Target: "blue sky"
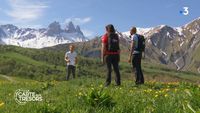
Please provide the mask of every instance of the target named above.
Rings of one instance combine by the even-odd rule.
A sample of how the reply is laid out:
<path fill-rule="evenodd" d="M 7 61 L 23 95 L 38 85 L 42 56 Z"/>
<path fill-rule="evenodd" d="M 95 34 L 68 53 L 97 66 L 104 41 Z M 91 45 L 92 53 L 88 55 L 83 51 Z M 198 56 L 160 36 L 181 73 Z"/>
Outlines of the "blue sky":
<path fill-rule="evenodd" d="M 199 9 L 200 0 L 1 0 L 0 7 L 0 24 L 14 24 L 20 27 L 32 27 L 36 28 L 47 27 L 51 22 L 56 21 L 60 22 L 63 25 L 69 21 L 73 21 L 77 25 L 79 24 L 86 36 L 92 37 L 98 35 L 102 35 L 104 32 L 104 26 L 111 23 L 120 31 L 128 31 L 131 26 L 142 27 L 151 27 L 159 25 L 164 24 L 176 27 L 177 26 L 181 26 L 200 16 L 200 7 Z M 180 13 L 183 9 L 183 7 L 189 7 L 189 14 L 186 16 Z"/>

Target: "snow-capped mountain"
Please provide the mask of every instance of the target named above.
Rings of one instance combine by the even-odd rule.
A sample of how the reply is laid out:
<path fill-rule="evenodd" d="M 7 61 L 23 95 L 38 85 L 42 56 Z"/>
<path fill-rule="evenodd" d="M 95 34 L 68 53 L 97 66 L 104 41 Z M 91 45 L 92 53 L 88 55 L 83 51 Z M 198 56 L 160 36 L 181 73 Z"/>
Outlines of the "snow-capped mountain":
<path fill-rule="evenodd" d="M 148 28 L 138 28 L 138 34 L 142 34 L 145 36 L 146 40 L 146 56 L 163 64 L 170 65 L 168 66 L 173 67 L 177 69 L 177 70 L 186 69 L 186 70 L 190 68 L 198 69 L 200 70 L 200 42 L 200 18 L 198 18 L 194 20 L 183 26 L 179 27 L 172 27 L 165 25 L 160 25 L 156 27 Z M 129 32 L 124 32 L 122 37 L 126 37 L 128 40 Z"/>
<path fill-rule="evenodd" d="M 13 25 L 9 24 L 0 26 L 0 44 L 13 45 L 30 48 L 41 48 L 53 46 L 60 44 L 76 42 L 80 42 L 87 41 L 87 39 L 84 35 L 79 26 L 76 26 L 76 28 L 72 22 L 70 22 L 63 27 L 65 28 L 61 28 L 61 26 L 58 21 L 57 23 L 56 21 L 50 24 L 49 24 L 48 28 L 35 29 L 29 28 L 19 28 Z"/>

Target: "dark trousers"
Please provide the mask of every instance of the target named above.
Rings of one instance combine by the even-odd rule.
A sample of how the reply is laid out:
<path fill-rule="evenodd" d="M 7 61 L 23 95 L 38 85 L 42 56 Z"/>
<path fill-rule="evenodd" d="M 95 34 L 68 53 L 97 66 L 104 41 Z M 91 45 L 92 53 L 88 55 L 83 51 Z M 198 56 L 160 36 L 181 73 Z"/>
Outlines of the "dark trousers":
<path fill-rule="evenodd" d="M 143 84 L 144 82 L 143 71 L 142 73 L 141 65 L 142 53 L 138 53 L 140 54 L 134 54 L 132 58 L 133 71 L 135 72 L 136 81 L 134 82 L 137 84 Z"/>
<path fill-rule="evenodd" d="M 72 71 L 73 78 L 75 78 L 75 73 L 76 67 L 72 65 L 68 65 L 67 68 L 67 78 L 65 79 L 69 80 L 69 78 Z"/>
<path fill-rule="evenodd" d="M 116 84 L 116 85 L 120 85 L 121 83 L 120 79 L 119 64 L 119 60 L 120 58 L 119 57 L 121 56 L 117 55 L 106 55 L 105 57 L 107 68 L 107 72 L 106 85 L 105 83 L 106 86 L 110 85 L 111 81 L 112 65 L 116 76 L 115 78 Z"/>

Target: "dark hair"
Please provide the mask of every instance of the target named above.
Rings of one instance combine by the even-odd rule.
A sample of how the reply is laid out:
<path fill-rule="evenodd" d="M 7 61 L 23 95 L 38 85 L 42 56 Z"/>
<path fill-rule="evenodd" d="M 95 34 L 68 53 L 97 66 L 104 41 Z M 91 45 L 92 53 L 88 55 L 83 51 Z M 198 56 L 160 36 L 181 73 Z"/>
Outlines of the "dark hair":
<path fill-rule="evenodd" d="M 106 27 L 106 30 L 110 33 L 115 33 L 115 29 L 113 25 L 112 24 L 108 24 Z"/>

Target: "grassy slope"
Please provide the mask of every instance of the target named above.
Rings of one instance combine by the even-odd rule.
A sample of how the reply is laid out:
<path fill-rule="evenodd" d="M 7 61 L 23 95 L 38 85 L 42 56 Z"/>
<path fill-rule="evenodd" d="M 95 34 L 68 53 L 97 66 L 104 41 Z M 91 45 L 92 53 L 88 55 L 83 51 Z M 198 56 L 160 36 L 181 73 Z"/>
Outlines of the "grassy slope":
<path fill-rule="evenodd" d="M 16 82 L 4 81 L 5 82 L 0 81 L 0 104 L 4 102 L 4 105 L 0 106 L 0 112 L 9 113 L 23 113 L 27 112 L 32 113 L 64 113 L 68 112 L 79 113 L 124 113 L 124 112 L 129 113 L 134 112 L 153 113 L 168 112 L 166 113 L 185 112 L 189 113 L 193 111 L 200 111 L 200 102 L 199 104 L 200 96 L 200 86 L 190 84 L 186 83 L 166 83 L 166 84 L 155 82 L 148 82 L 144 85 L 138 87 L 134 86 L 132 81 L 126 80 L 123 83 L 121 87 L 116 87 L 112 85 L 107 88 L 103 88 L 102 85 L 104 82 L 104 80 L 99 78 L 94 77 L 90 78 L 84 77 L 73 80 L 67 81 L 58 81 L 40 82 L 18 78 L 11 78 Z M 15 92 L 18 89 L 24 89 L 36 92 L 42 95 L 44 101 L 40 102 L 29 102 L 24 105 L 20 105 L 16 103 L 13 97 Z M 115 104 L 114 107 L 106 107 L 107 105 L 105 102 L 102 107 L 98 106 L 93 106 L 84 99 L 86 93 L 87 95 L 86 97 L 90 99 L 90 102 L 97 100 L 90 96 L 90 92 L 96 93 L 101 91 L 100 96 L 107 95 L 111 96 L 112 100 Z"/>
<path fill-rule="evenodd" d="M 91 75 L 89 76 L 83 77 L 68 81 L 49 81 L 39 82 L 34 80 L 28 79 L 24 79 L 21 77 L 13 77 L 5 75 L 0 75 L 0 105 L 3 101 L 4 105 L 0 106 L 0 112 L 11 113 L 23 112 L 36 113 L 64 113 L 68 112 L 83 113 L 90 113 L 96 112 L 103 113 L 111 112 L 115 113 L 130 112 L 152 112 L 156 113 L 163 112 L 193 112 L 191 110 L 200 111 L 199 103 L 200 97 L 200 87 L 189 83 L 166 83 L 150 82 L 146 82 L 144 86 L 136 87 L 132 85 L 134 85 L 133 78 L 134 78 L 131 70 L 131 65 L 124 62 L 120 62 L 120 67 L 122 78 L 122 87 L 114 87 L 113 84 L 109 87 L 103 89 L 103 93 L 109 94 L 113 99 L 116 104 L 113 108 L 92 107 L 92 106 L 87 104 L 87 102 L 83 101 L 82 97 L 85 92 L 86 94 L 94 89 L 98 92 L 102 89 L 101 85 L 104 83 L 105 67 L 100 65 L 98 60 L 85 58 L 84 60 L 79 60 L 82 67 L 81 75 Z M 147 61 L 143 61 L 143 65 L 145 77 L 146 81 L 160 81 L 164 82 L 185 81 L 189 81 L 195 83 L 199 83 L 200 79 L 199 75 L 194 73 L 188 72 L 178 72 L 165 67 L 165 66 L 155 63 L 151 64 Z M 44 50 L 37 50 L 31 49 L 28 52 L 27 49 L 17 47 L 16 49 L 21 52 L 10 50 L 3 53 L 0 53 L 2 61 L 8 58 L 22 64 L 34 67 L 49 67 L 50 69 L 54 69 L 54 65 L 53 62 L 33 59 L 31 56 L 38 52 L 42 52 Z M 37 92 L 43 95 L 43 102 L 29 102 L 23 106 L 18 105 L 15 101 L 13 97 L 16 90 L 21 88 Z M 64 66 L 59 64 L 57 69 L 64 70 Z M 23 52 L 31 54 L 30 56 L 22 54 Z M 13 81 L 11 81 L 4 77 L 8 77 Z"/>
<path fill-rule="evenodd" d="M 21 74 L 23 72 L 31 71 L 34 77 L 37 78 L 38 74 L 38 73 L 43 75 L 41 76 L 44 76 L 49 73 L 45 72 L 47 71 L 52 70 L 55 70 L 55 63 L 56 65 L 56 70 L 62 71 L 58 74 L 54 73 L 50 73 L 50 75 L 55 76 L 52 78 L 59 78 L 59 80 L 61 80 L 65 78 L 65 65 L 63 65 L 64 60 L 63 59 L 64 50 L 60 51 L 56 51 L 48 49 L 47 50 L 43 50 L 29 49 L 12 46 L 4 46 L 8 48 L 10 48 L 5 51 L 0 53 L 0 60 L 5 61 L 5 59 L 9 59 L 16 62 L 16 64 L 20 64 L 19 66 L 17 65 L 11 70 L 15 70 L 12 74 L 12 76 L 17 71 L 23 71 L 19 73 Z M 200 81 L 200 77 L 198 74 L 189 72 L 179 72 L 166 67 L 166 66 L 160 64 L 148 62 L 148 59 L 144 60 L 143 61 L 143 66 L 145 78 L 148 81 L 152 80 L 159 81 L 167 82 L 174 81 L 188 81 L 197 83 Z M 87 76 L 85 75 L 94 76 L 99 76 L 104 78 L 106 70 L 105 68 L 106 67 L 101 65 L 99 59 L 84 58 L 80 57 L 82 58 L 79 58 L 79 68 L 82 68 L 77 70 L 79 75 L 82 76 Z M 131 65 L 123 61 L 123 62 L 120 63 L 120 70 L 122 75 L 122 79 L 129 79 L 133 80 L 134 76 L 131 68 Z M 53 58 L 57 57 L 57 56 L 61 58 L 57 61 L 59 62 L 54 62 Z M 21 65 L 25 67 L 21 69 L 18 69 Z M 35 56 L 33 55 L 38 55 L 35 59 L 31 56 Z M 29 67 L 28 70 L 26 70 L 26 67 Z M 128 56 L 121 56 L 125 58 Z M 18 75 L 14 75 L 15 76 L 20 76 Z M 47 60 L 43 60 L 43 59 L 47 59 Z M 27 75 L 23 75 L 21 76 L 25 76 Z M 101 72 L 103 73 L 98 73 Z M 38 78 L 41 79 L 43 78 Z"/>

